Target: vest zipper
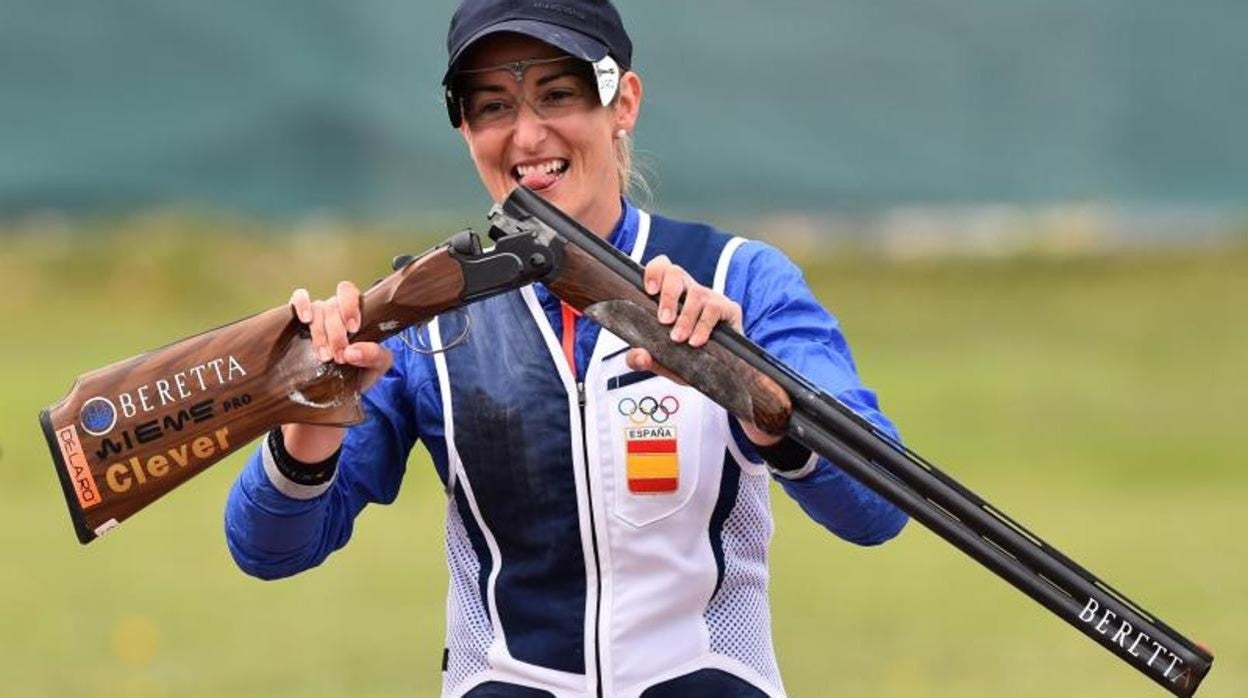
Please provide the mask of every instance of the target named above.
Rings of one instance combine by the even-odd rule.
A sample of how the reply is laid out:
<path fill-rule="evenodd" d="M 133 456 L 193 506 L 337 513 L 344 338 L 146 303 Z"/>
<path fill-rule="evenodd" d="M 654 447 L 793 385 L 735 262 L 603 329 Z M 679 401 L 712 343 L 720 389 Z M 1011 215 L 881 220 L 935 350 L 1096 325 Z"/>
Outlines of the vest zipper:
<path fill-rule="evenodd" d="M 603 697 L 603 686 L 600 633 L 601 623 L 602 569 L 599 553 L 595 522 L 588 450 L 585 414 L 586 406 L 586 394 L 584 382 L 577 381 L 578 403 L 581 423 L 582 439 L 582 450 L 586 487 L 587 505 L 590 523 L 591 540 L 595 571 L 596 590 L 595 597 L 595 613 L 593 639 L 596 674 L 596 694 L 599 698 Z"/>
<path fill-rule="evenodd" d="M 594 514 L 591 475 L 587 442 L 586 415 L 586 391 L 584 383 L 579 378 L 575 358 L 576 330 L 576 318 L 581 314 L 567 304 L 561 302 L 562 338 L 562 347 L 573 377 L 577 379 L 576 385 L 582 440 L 582 455 L 584 466 L 586 500 L 590 523 L 591 543 L 594 565 L 596 586 L 593 637 L 594 660 L 596 671 L 596 696 L 602 698 L 603 693 L 600 632 L 601 620 L 602 570 L 599 551 Z"/>

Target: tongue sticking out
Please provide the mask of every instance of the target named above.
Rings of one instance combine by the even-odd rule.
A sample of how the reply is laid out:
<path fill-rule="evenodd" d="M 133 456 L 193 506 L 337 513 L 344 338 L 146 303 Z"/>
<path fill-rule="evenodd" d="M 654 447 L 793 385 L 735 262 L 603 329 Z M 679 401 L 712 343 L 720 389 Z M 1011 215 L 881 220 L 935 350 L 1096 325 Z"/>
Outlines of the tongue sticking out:
<path fill-rule="evenodd" d="M 525 187 L 535 191 L 544 189 L 552 185 L 559 179 L 561 172 L 552 172 L 550 173 L 538 172 L 527 174 L 521 177 L 520 182 Z"/>

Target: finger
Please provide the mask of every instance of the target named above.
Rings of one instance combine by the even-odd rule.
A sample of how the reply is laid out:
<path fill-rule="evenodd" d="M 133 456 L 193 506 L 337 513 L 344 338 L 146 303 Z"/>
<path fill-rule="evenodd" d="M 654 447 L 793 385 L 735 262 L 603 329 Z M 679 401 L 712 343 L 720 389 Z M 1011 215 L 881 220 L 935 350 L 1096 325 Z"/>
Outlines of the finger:
<path fill-rule="evenodd" d="M 700 347 L 707 343 L 716 326 L 731 317 L 733 302 L 721 297 L 717 302 L 708 306 L 701 315 L 688 340 L 690 346 Z"/>
<path fill-rule="evenodd" d="M 361 368 L 363 373 L 359 390 L 364 390 L 371 386 L 381 375 L 388 371 L 393 362 L 393 355 L 389 350 L 379 344 L 370 342 L 360 342 L 349 345 L 343 352 L 344 358 L 351 365 Z"/>
<path fill-rule="evenodd" d="M 347 336 L 347 331 L 343 322 L 342 311 L 335 298 L 325 302 L 324 322 L 328 346 L 335 361 L 342 363 L 343 359 L 342 353 L 349 343 Z"/>
<path fill-rule="evenodd" d="M 290 298 L 289 303 L 295 312 L 300 321 L 306 324 L 310 323 L 313 318 L 311 299 L 307 290 L 303 288 L 299 288 L 294 291 Z"/>
<path fill-rule="evenodd" d="M 351 281 L 340 281 L 336 289 L 336 298 L 345 327 L 349 332 L 354 333 L 359 331 L 361 321 L 360 302 L 360 293 L 357 287 Z"/>
<path fill-rule="evenodd" d="M 343 352 L 344 360 L 348 363 L 359 368 L 384 371 L 388 369 L 392 363 L 393 358 L 391 352 L 379 344 L 371 342 L 358 342 L 349 345 Z"/>
<path fill-rule="evenodd" d="M 686 287 L 685 299 L 677 319 L 670 333 L 671 340 L 675 342 L 682 342 L 688 339 L 702 315 L 716 312 L 716 308 L 710 302 L 710 292 L 705 287 L 691 283 Z M 712 323 L 719 321 L 717 314 L 711 319 Z"/>
<path fill-rule="evenodd" d="M 626 364 L 635 371 L 649 371 L 672 381 L 680 385 L 688 385 L 685 381 L 671 372 L 661 364 L 653 360 L 652 356 L 647 350 L 638 348 L 631 348 L 626 356 Z"/>
<path fill-rule="evenodd" d="M 663 324 L 670 324 L 675 321 L 677 305 L 681 294 L 686 289 L 686 275 L 683 269 L 674 265 L 670 265 L 665 269 L 661 281 L 661 287 L 658 305 L 658 319 Z"/>
<path fill-rule="evenodd" d="M 643 273 L 643 280 L 646 293 L 652 295 L 658 293 L 664 273 L 671 265 L 670 259 L 665 255 L 659 255 L 650 261 L 646 266 Z"/>
<path fill-rule="evenodd" d="M 324 318 L 325 312 L 323 301 L 317 301 L 312 303 L 312 321 L 310 325 L 310 335 L 313 349 L 321 362 L 329 362 L 332 358 L 332 354 L 329 349 L 326 335 Z"/>
<path fill-rule="evenodd" d="M 729 300 L 729 311 L 727 315 L 724 319 L 728 322 L 731 327 L 739 332 L 743 333 L 743 310 L 740 304 L 734 301 Z"/>
<path fill-rule="evenodd" d="M 751 422 L 741 420 L 739 422 L 746 436 L 753 444 L 761 446 L 769 446 L 778 443 L 784 436 L 769 433 L 760 429 Z"/>
<path fill-rule="evenodd" d="M 629 350 L 626 356 L 626 363 L 633 371 L 650 371 L 652 364 L 652 358 L 650 354 L 646 349 L 634 348 Z"/>

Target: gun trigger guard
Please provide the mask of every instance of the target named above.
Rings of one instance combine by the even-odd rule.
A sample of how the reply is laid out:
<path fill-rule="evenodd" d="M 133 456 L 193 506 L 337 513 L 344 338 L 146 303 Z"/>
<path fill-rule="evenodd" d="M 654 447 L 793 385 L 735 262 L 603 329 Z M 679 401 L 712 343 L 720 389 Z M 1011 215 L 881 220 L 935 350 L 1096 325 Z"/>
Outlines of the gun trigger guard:
<path fill-rule="evenodd" d="M 462 314 L 464 321 L 464 328 L 459 335 L 439 349 L 432 349 L 419 346 L 419 330 L 428 323 L 422 323 L 408 327 L 398 335 L 401 342 L 411 350 L 422 355 L 435 355 L 443 353 L 461 344 L 466 340 L 471 328 L 471 316 L 464 313 L 462 308 L 455 308 L 452 312 Z M 416 340 L 409 339 L 410 332 Z"/>

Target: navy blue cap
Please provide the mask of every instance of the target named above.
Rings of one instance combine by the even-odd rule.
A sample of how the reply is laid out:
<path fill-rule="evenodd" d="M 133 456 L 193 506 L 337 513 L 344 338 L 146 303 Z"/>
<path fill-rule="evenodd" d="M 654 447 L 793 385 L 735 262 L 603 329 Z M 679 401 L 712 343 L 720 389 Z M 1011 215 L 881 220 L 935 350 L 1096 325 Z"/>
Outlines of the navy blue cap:
<path fill-rule="evenodd" d="M 442 84 L 447 83 L 458 61 L 470 47 L 483 37 L 501 32 L 514 32 L 540 40 L 582 60 L 594 62 L 609 54 L 626 70 L 632 63 L 632 45 L 619 14 L 609 0 L 463 0 L 453 15 L 447 37 L 448 68 Z"/>

